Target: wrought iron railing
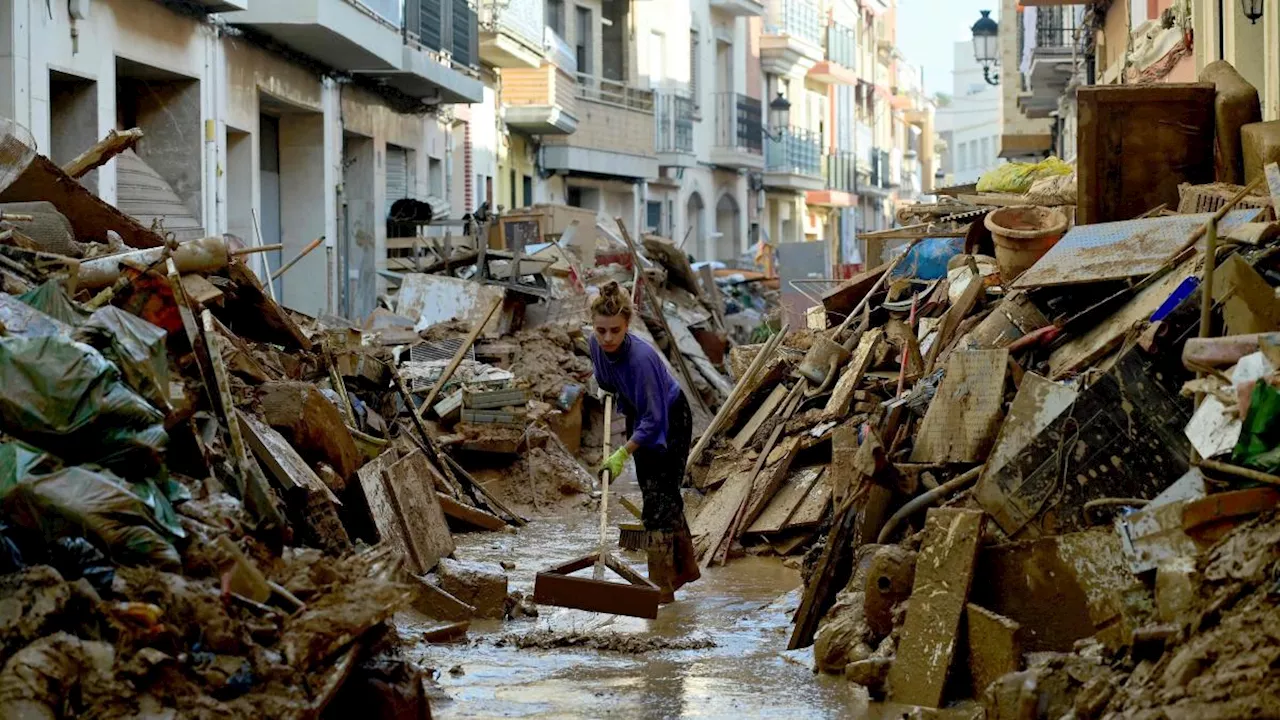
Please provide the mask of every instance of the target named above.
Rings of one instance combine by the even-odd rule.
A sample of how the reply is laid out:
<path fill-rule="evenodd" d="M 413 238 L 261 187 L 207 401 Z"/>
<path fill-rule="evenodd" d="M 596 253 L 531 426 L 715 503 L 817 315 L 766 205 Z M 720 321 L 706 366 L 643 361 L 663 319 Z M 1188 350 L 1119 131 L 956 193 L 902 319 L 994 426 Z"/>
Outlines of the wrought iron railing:
<path fill-rule="evenodd" d="M 730 148 L 759 155 L 763 152 L 762 111 L 762 103 L 759 99 L 733 92 L 720 92 L 715 94 L 716 130 L 715 147 Z"/>
<path fill-rule="evenodd" d="M 822 46 L 821 14 L 817 6 L 809 0 L 771 0 L 765 31 L 770 34 L 787 34 L 809 42 L 816 46 Z"/>
<path fill-rule="evenodd" d="M 835 151 L 825 155 L 824 174 L 825 187 L 830 190 L 852 193 L 857 191 L 856 172 L 857 174 L 856 158 L 853 152 L 847 151 Z"/>
<path fill-rule="evenodd" d="M 778 131 L 775 136 L 767 138 L 765 158 L 766 171 L 821 177 L 821 138 L 819 133 L 804 128 L 788 127 Z"/>
<path fill-rule="evenodd" d="M 350 4 L 367 11 L 385 21 L 397 30 L 402 27 L 404 18 L 401 0 L 345 0 Z"/>
<path fill-rule="evenodd" d="M 625 83 L 577 72 L 577 94 L 579 98 L 626 109 L 649 113 L 654 112 L 654 95 L 652 90 L 633 87 Z"/>
<path fill-rule="evenodd" d="M 1057 49 L 1069 49 L 1075 46 L 1081 29 L 1074 7 L 1069 6 L 1056 8 L 1042 7 L 1037 11 L 1035 32 L 1036 42 L 1036 49 L 1052 50 Z"/>
<path fill-rule="evenodd" d="M 857 51 L 856 34 L 854 30 L 839 23 L 833 22 L 826 28 L 826 55 L 827 59 L 851 70 L 857 70 Z"/>
<path fill-rule="evenodd" d="M 693 153 L 694 102 L 689 96 L 672 92 L 658 92 L 653 95 L 655 126 L 655 151 L 662 153 Z"/>

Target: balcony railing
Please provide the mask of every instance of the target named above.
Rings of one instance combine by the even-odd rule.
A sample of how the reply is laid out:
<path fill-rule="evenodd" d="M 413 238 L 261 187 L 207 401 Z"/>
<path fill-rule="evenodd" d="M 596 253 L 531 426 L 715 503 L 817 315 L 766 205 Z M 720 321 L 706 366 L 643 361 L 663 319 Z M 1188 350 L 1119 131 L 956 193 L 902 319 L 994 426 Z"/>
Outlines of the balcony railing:
<path fill-rule="evenodd" d="M 874 149 L 872 153 L 871 184 L 878 188 L 887 189 L 892 187 L 890 165 L 890 155 L 889 151 Z"/>
<path fill-rule="evenodd" d="M 825 187 L 829 190 L 851 193 L 855 193 L 857 188 L 856 175 L 856 158 L 853 152 L 843 151 L 836 151 L 825 155 L 824 174 Z"/>
<path fill-rule="evenodd" d="M 658 92 L 653 95 L 656 134 L 655 135 L 655 151 L 661 153 L 693 153 L 694 104 L 691 98 L 683 94 L 668 92 Z"/>
<path fill-rule="evenodd" d="M 808 0 L 772 0 L 765 29 L 767 34 L 786 34 L 806 41 L 816 46 L 822 46 L 821 15 L 818 7 Z"/>
<path fill-rule="evenodd" d="M 487 32 L 497 32 L 505 30 L 521 38 L 534 47 L 541 47 L 544 39 L 545 13 L 543 0 L 482 0 L 479 9 L 479 28 Z"/>
<path fill-rule="evenodd" d="M 454 64 L 473 68 L 478 66 L 479 46 L 477 12 L 467 0 L 404 0 L 406 36 L 413 42 L 430 51 L 451 54 Z"/>
<path fill-rule="evenodd" d="M 1059 8 L 1041 8 L 1036 17 L 1036 26 L 1035 31 L 1036 49 L 1053 50 L 1070 49 L 1076 45 L 1081 28 L 1073 7 L 1061 7 Z"/>
<path fill-rule="evenodd" d="M 650 113 L 654 112 L 654 95 L 651 90 L 633 87 L 621 82 L 602 78 L 587 74 L 577 73 L 577 96 L 582 99 L 627 109 Z"/>
<path fill-rule="evenodd" d="M 403 21 L 403 14 L 401 0 L 346 0 L 351 4 L 366 10 L 398 29 L 402 27 Z"/>
<path fill-rule="evenodd" d="M 768 138 L 765 161 L 766 172 L 787 173 L 817 177 L 821 177 L 821 141 L 820 134 L 804 128 L 788 127 L 779 131 L 777 139 Z"/>
<path fill-rule="evenodd" d="M 762 122 L 763 116 L 761 100 L 737 93 L 729 92 L 715 93 L 716 129 L 715 147 L 728 148 L 759 155 L 763 152 L 763 143 Z"/>
<path fill-rule="evenodd" d="M 826 58 L 848 69 L 857 71 L 857 51 L 856 34 L 854 30 L 839 23 L 834 22 L 826 28 Z"/>

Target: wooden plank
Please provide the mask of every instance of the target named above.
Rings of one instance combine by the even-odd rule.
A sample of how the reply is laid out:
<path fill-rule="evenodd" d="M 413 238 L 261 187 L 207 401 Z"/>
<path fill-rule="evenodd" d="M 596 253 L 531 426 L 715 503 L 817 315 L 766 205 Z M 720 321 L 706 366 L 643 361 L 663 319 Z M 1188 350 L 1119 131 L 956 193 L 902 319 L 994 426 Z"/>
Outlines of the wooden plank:
<path fill-rule="evenodd" d="M 811 645 L 820 620 L 833 601 L 838 590 L 844 587 L 852 572 L 848 560 L 851 552 L 857 509 L 852 503 L 838 508 L 822 552 L 805 588 L 801 604 L 796 613 L 794 626 L 787 649 L 792 650 Z"/>
<path fill-rule="evenodd" d="M 448 517 L 485 530 L 493 531 L 500 530 L 506 526 L 506 522 L 500 518 L 485 511 L 462 504 L 445 493 L 437 491 L 436 495 L 444 514 Z"/>
<path fill-rule="evenodd" d="M 814 484 L 822 476 L 826 469 L 822 466 L 804 468 L 790 472 L 783 484 L 757 519 L 748 527 L 747 532 L 756 533 L 779 533 L 786 525 L 788 521 L 805 500 Z"/>
<path fill-rule="evenodd" d="M 1215 86 L 1211 83 L 1140 86 L 1109 86 L 1081 87 L 1078 96 L 1078 196 L 1077 223 L 1082 225 L 1131 219 L 1163 203 L 1175 208 L 1179 200 L 1179 183 L 1203 184 L 1214 181 L 1214 110 Z"/>
<path fill-rule="evenodd" d="M 832 432 L 832 457 L 828 476 L 832 489 L 832 497 L 837 506 L 841 505 L 851 493 L 855 477 L 859 474 L 856 468 L 856 459 L 859 449 L 857 426 L 846 424 L 835 428 Z"/>
<path fill-rule="evenodd" d="M 848 415 L 849 408 L 857 388 L 867 371 L 873 359 L 877 348 L 884 337 L 883 329 L 876 328 L 862 335 L 834 390 L 825 407 L 825 412 L 831 417 L 842 418 Z"/>
<path fill-rule="evenodd" d="M 113 129 L 109 130 L 106 136 L 61 168 L 68 176 L 78 179 L 104 164 L 124 151 L 133 147 L 145 134 L 139 127 L 121 131 Z"/>
<path fill-rule="evenodd" d="M 732 476 L 706 499 L 691 525 L 691 533 L 697 542 L 700 556 L 715 549 L 712 545 L 717 545 L 724 536 L 739 510 L 740 506 L 750 493 L 752 485 L 752 477 L 744 473 Z"/>
<path fill-rule="evenodd" d="M 784 531 L 819 526 L 831 503 L 832 490 L 830 480 L 830 474 L 826 473 L 815 481 L 809 492 L 783 527 Z"/>
<path fill-rule="evenodd" d="M 324 484 L 312 469 L 280 433 L 251 415 L 237 410 L 246 441 L 255 456 L 262 465 L 286 490 L 302 487 L 322 494 L 335 504 L 342 504 L 331 488 Z"/>
<path fill-rule="evenodd" d="M 362 489 L 371 515 L 380 540 L 388 545 L 396 555 L 409 558 L 409 547 L 403 527 L 399 520 L 388 490 L 382 480 L 382 473 L 396 458 L 395 451 L 388 451 L 368 463 L 358 470 L 357 477 Z M 422 574 L 421 570 L 416 567 L 410 567 L 411 573 Z"/>
<path fill-rule="evenodd" d="M 1240 335 L 1267 332 L 1280 329 L 1280 304 L 1272 287 L 1238 254 L 1233 254 L 1224 260 L 1214 273 L 1213 292 L 1214 300 L 1222 305 L 1223 318 L 1229 335 Z"/>
<path fill-rule="evenodd" d="M 430 463 L 422 453 L 415 451 L 384 471 L 392 499 L 399 509 L 407 531 L 406 540 L 416 556 L 422 572 L 428 572 L 438 563 L 439 559 L 452 554 L 455 548 L 453 539 L 433 485 Z"/>
<path fill-rule="evenodd" d="M 945 351 L 960 324 L 971 311 L 979 299 L 985 292 L 985 284 L 980 281 L 973 281 L 968 284 L 959 299 L 947 310 L 937 334 L 932 343 L 925 359 L 925 374 L 933 372 L 937 361 L 943 351 Z"/>
<path fill-rule="evenodd" d="M 770 453 L 760 471 L 756 474 L 751 493 L 746 501 L 744 513 L 735 527 L 733 538 L 738 536 L 738 528 L 749 526 L 760 514 L 773 498 L 788 474 L 792 463 L 800 447 L 800 438 L 794 436 L 783 439 Z"/>
<path fill-rule="evenodd" d="M 182 286 L 190 299 L 202 306 L 207 306 L 213 304 L 220 304 L 223 297 L 223 292 L 200 274 L 188 274 L 181 277 Z"/>
<path fill-rule="evenodd" d="M 780 384 L 775 386 L 770 394 L 753 415 L 734 438 L 731 443 L 736 449 L 741 450 L 748 444 L 766 421 L 773 416 L 776 410 L 788 393 L 788 388 L 784 385 Z"/>
<path fill-rule="evenodd" d="M 1005 378 L 1008 366 L 1008 351 L 1004 349 L 960 351 L 952 355 L 944 378 L 919 428 L 910 462 L 958 462 L 975 463 L 985 461 L 1000 426 Z"/>
<path fill-rule="evenodd" d="M 928 512 L 907 617 L 901 632 L 897 654 L 889 675 L 890 700 L 934 709 L 942 705 L 944 689 L 955 652 L 962 618 L 972 583 L 985 514 L 980 511 L 936 507 Z"/>
<path fill-rule="evenodd" d="M 1049 360 L 1049 378 L 1059 380 L 1082 370 L 1095 363 L 1116 348 L 1136 325 L 1150 317 L 1174 291 L 1183 280 L 1195 274 L 1199 258 L 1197 254 L 1158 280 L 1144 288 L 1127 303 L 1106 319 L 1096 324 L 1082 335 L 1060 346 L 1051 353 Z"/>

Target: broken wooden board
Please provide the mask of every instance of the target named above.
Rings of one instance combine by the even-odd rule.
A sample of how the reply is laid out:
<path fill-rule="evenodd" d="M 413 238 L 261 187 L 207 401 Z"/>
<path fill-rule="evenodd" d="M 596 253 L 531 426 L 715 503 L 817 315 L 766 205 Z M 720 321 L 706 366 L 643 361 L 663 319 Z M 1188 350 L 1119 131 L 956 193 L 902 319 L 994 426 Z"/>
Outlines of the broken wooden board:
<path fill-rule="evenodd" d="M 1006 533 L 1015 538 L 1030 538 L 1079 530 L 1090 525 L 1082 510 L 1085 502 L 1106 497 L 1153 498 L 1188 470 L 1191 447 L 1183 429 L 1190 419 L 1190 401 L 1179 396 L 1179 388 L 1165 386 L 1181 376 L 1177 358 L 1154 357 L 1165 365 L 1156 365 L 1141 352 L 1132 348 L 1080 395 L 1000 469 L 988 472 L 980 499 Z"/>
<path fill-rule="evenodd" d="M 268 382 L 261 386 L 260 402 L 263 418 L 269 425 L 278 430 L 295 450 L 310 463 L 325 462 L 345 480 L 361 465 L 362 457 L 340 412 L 313 384 L 300 382 Z"/>
<path fill-rule="evenodd" d="M 946 351 L 962 321 L 967 317 L 985 291 L 986 287 L 984 282 L 969 282 L 960 297 L 945 313 L 936 335 L 930 344 L 925 361 L 925 373 L 931 373 L 942 353 Z"/>
<path fill-rule="evenodd" d="M 1082 335 L 1067 342 L 1052 352 L 1049 359 L 1049 379 L 1058 380 L 1081 371 L 1102 358 L 1118 346 L 1135 326 L 1151 317 L 1186 278 L 1195 275 L 1200 256 L 1197 254 L 1139 292 L 1127 303 L 1106 319 L 1098 323 Z"/>
<path fill-rule="evenodd" d="M 392 456 L 385 453 L 356 472 L 380 538 L 405 557 L 409 568 L 415 574 L 427 573 L 441 558 L 454 552 L 454 543 L 425 465 L 428 460 L 420 453 L 412 453 L 394 464 L 387 463 Z"/>
<path fill-rule="evenodd" d="M 234 259 L 227 266 L 228 277 L 234 282 L 234 288 L 227 292 L 224 300 L 225 312 L 220 311 L 219 316 L 237 335 L 260 341 L 308 351 L 312 351 L 312 344 L 285 309 L 269 297 L 257 277 L 240 259 Z"/>
<path fill-rule="evenodd" d="M 1000 427 L 1005 379 L 1008 363 L 1008 351 L 1004 349 L 959 351 L 953 354 L 949 360 L 946 373 L 919 429 L 910 461 L 931 463 L 952 462 L 976 463 L 984 461 Z"/>
<path fill-rule="evenodd" d="M 784 531 L 816 527 L 820 525 L 830 506 L 832 491 L 829 473 L 825 473 L 815 480 L 810 490 L 783 527 Z"/>
<path fill-rule="evenodd" d="M 113 128 L 109 130 L 106 136 L 61 168 L 70 177 L 78 179 L 104 164 L 126 150 L 133 148 L 144 135 L 143 130 L 135 127 L 124 131 L 118 131 Z"/>
<path fill-rule="evenodd" d="M 37 155 L 21 174 L 0 193 L 0 203 L 49 201 L 70 221 L 77 240 L 98 242 L 105 245 L 108 241 L 107 231 L 115 231 L 125 243 L 134 248 L 161 247 L 165 240 L 158 234 L 99 198 L 43 155 Z"/>
<path fill-rule="evenodd" d="M 1050 381 L 1035 373 L 1026 373 L 975 488 L 975 498 L 1006 532 L 1013 532 L 1021 525 L 1006 514 L 1005 496 L 996 479 L 1009 463 L 1017 459 L 1036 439 L 1041 433 L 1071 406 L 1079 393 L 1075 388 Z"/>
<path fill-rule="evenodd" d="M 775 386 L 771 392 L 748 421 L 733 439 L 732 444 L 736 449 L 741 450 L 748 445 L 764 423 L 773 416 L 784 398 L 788 395 L 788 388 L 784 385 L 780 384 Z"/>
<path fill-rule="evenodd" d="M 858 430 L 855 425 L 847 424 L 832 429 L 831 448 L 832 457 L 828 476 L 832 489 L 832 497 L 836 505 L 840 506 L 851 493 L 854 486 L 855 478 L 859 476 L 856 464 L 856 458 L 859 451 Z"/>
<path fill-rule="evenodd" d="M 697 545 L 700 558 L 714 551 L 734 521 L 742 504 L 750 494 L 752 487 L 752 476 L 748 473 L 741 473 L 732 476 L 705 500 L 691 524 L 691 532 Z"/>
<path fill-rule="evenodd" d="M 891 266 L 892 262 L 886 262 L 872 269 L 856 275 L 822 296 L 821 300 L 828 314 L 828 325 L 838 327 L 872 289 L 880 278 Z"/>
<path fill-rule="evenodd" d="M 1280 301 L 1276 298 L 1274 290 L 1266 280 L 1238 254 L 1233 254 L 1224 260 L 1215 271 L 1213 289 L 1214 300 L 1222 306 L 1223 317 L 1228 335 L 1241 335 L 1268 332 L 1280 329 Z"/>
<path fill-rule="evenodd" d="M 897 654 L 888 678 L 889 696 L 892 701 L 933 708 L 941 706 L 974 573 L 985 514 L 980 511 L 936 507 L 928 512 L 906 619 L 901 631 Z"/>
<path fill-rule="evenodd" d="M 443 492 L 437 491 L 436 495 L 444 514 L 448 517 L 477 528 L 490 531 L 501 530 L 506 526 L 506 522 L 495 515 L 459 502 Z"/>
<path fill-rule="evenodd" d="M 342 504 L 331 488 L 325 485 L 307 463 L 278 432 L 252 415 L 236 410 L 247 444 L 262 465 L 286 491 L 298 488 L 302 488 L 321 493 L 337 506 Z"/>
<path fill-rule="evenodd" d="M 223 297 L 223 292 L 201 275 L 192 273 L 181 276 L 182 285 L 189 299 L 202 306 L 206 306 L 220 303 Z"/>
<path fill-rule="evenodd" d="M 756 477 L 751 492 L 746 501 L 742 517 L 735 526 L 734 538 L 738 534 L 737 530 L 749 526 L 760 514 L 775 495 L 788 474 L 792 463 L 799 449 L 800 440 L 796 437 L 789 437 L 782 440 L 769 454 Z"/>
<path fill-rule="evenodd" d="M 1022 670 L 1023 653 L 1021 624 L 969 602 L 966 609 L 966 634 L 970 673 L 974 697 L 981 697 L 988 686 L 1004 675 Z"/>
<path fill-rule="evenodd" d="M 792 471 L 756 520 L 747 528 L 747 532 L 767 534 L 780 532 L 805 500 L 814 484 L 823 474 L 827 468 L 821 466 L 803 468 Z"/>
<path fill-rule="evenodd" d="M 881 328 L 876 328 L 863 334 L 849 361 L 846 365 L 843 373 L 837 382 L 825 408 L 825 413 L 834 418 L 843 418 L 847 415 L 856 390 L 875 357 L 876 351 L 885 334 Z"/>

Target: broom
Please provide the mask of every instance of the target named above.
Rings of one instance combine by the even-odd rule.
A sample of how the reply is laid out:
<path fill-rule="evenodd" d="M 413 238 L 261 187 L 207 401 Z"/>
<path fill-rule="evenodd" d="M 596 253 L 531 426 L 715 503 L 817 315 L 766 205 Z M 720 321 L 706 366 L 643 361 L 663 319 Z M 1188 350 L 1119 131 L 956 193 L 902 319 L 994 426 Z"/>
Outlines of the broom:
<path fill-rule="evenodd" d="M 638 551 L 645 549 L 646 533 L 644 525 L 640 523 L 619 523 L 620 532 L 618 544 L 621 549 Z M 624 496 L 619 496 L 619 503 L 633 515 L 637 520 L 641 520 L 641 511 L 635 504 Z"/>

